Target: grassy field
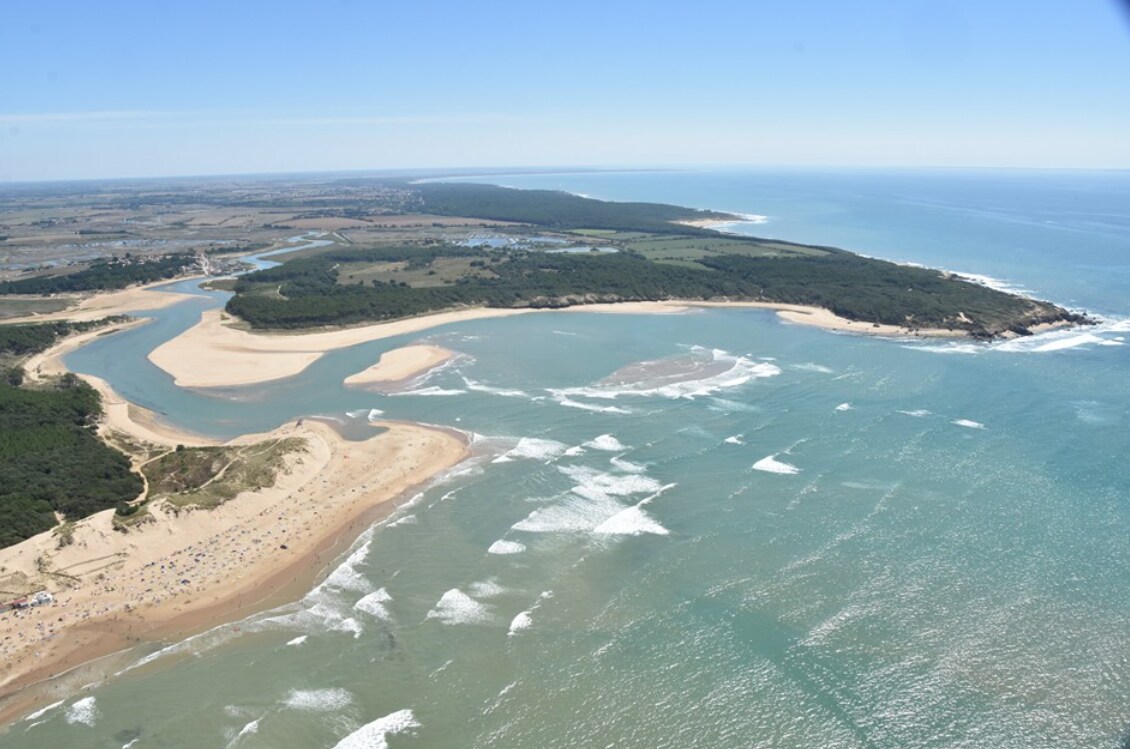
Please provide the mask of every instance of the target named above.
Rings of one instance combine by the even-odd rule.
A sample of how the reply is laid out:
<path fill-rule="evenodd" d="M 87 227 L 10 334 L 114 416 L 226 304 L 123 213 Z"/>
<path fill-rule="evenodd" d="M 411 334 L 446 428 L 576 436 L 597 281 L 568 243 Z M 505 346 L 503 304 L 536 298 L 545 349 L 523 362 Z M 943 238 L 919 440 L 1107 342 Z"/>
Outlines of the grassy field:
<path fill-rule="evenodd" d="M 45 314 L 63 310 L 70 306 L 69 300 L 61 299 L 23 299 L 16 297 L 0 297 L 0 319 L 16 318 L 34 314 Z"/>
<path fill-rule="evenodd" d="M 297 437 L 283 440 L 275 440 L 248 446 L 192 448 L 177 449 L 147 463 L 141 468 L 149 484 L 148 502 L 165 499 L 175 507 L 215 508 L 242 492 L 271 486 L 287 455 L 304 448 L 305 442 Z"/>
<path fill-rule="evenodd" d="M 494 278 L 498 276 L 487 267 L 479 267 L 484 261 L 463 257 L 443 257 L 435 260 L 426 268 L 409 268 L 406 262 L 369 263 L 344 264 L 339 274 L 339 284 L 370 284 L 374 281 L 406 283 L 415 288 L 435 287 L 453 283 L 460 278 Z"/>

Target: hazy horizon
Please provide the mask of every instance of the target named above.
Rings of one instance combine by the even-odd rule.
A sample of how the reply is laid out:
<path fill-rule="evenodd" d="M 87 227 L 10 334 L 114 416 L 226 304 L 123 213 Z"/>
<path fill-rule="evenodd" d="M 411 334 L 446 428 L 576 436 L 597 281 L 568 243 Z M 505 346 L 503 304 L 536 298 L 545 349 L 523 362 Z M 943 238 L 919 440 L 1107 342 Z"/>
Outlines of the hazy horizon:
<path fill-rule="evenodd" d="M 151 13 L 131 2 L 31 4 L 8 9 L 0 36 L 0 62 L 9 73 L 0 98 L 0 182 L 398 170 L 781 167 L 1130 168 L 1130 141 L 1123 135 L 1130 115 L 1130 25 L 1114 0 L 1060 4 L 874 1 L 847 6 L 822 0 L 778 8 L 719 1 L 696 6 L 584 3 L 535 9 L 513 2 L 385 8 L 344 0 L 333 5 L 204 2 Z"/>

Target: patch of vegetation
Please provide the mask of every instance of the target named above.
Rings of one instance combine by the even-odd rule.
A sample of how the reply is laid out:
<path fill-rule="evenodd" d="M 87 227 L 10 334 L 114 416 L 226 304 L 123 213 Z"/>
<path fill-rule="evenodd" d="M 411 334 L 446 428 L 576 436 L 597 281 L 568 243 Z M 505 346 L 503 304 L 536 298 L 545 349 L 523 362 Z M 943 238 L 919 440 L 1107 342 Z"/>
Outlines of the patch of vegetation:
<path fill-rule="evenodd" d="M 69 373 L 51 388 L 28 390 L 0 381 L 0 547 L 11 545 L 54 527 L 57 513 L 67 520 L 77 520 L 138 496 L 143 487 L 141 477 L 131 472 L 128 458 L 101 442 L 94 430 L 95 424 L 102 411 L 98 393 Z"/>
<path fill-rule="evenodd" d="M 63 275 L 30 277 L 0 283 L 0 294 L 35 294 L 39 295 L 96 290 L 117 290 L 132 285 L 174 278 L 196 265 L 196 256 L 191 253 L 179 253 L 153 259 L 143 258 L 107 258 L 94 261 L 86 269 Z"/>
<path fill-rule="evenodd" d="M 149 502 L 164 499 L 175 507 L 187 507 L 214 508 L 243 492 L 272 486 L 286 456 L 305 447 L 305 442 L 300 438 L 287 438 L 245 446 L 189 448 L 180 447 L 145 464 L 141 469 L 149 483 Z"/>
<path fill-rule="evenodd" d="M 21 317 L 39 314 L 47 314 L 65 309 L 69 306 L 68 300 L 50 299 L 34 299 L 0 298 L 0 319 Z"/>
<path fill-rule="evenodd" d="M 61 338 L 74 333 L 84 332 L 128 321 L 129 316 L 111 316 L 94 321 L 84 322 L 55 321 L 40 323 L 0 325 L 0 366 L 6 362 L 10 364 L 16 360 L 47 350 Z"/>
<path fill-rule="evenodd" d="M 1007 294 L 930 269 L 901 265 L 842 252 L 816 257 L 799 257 L 787 260 L 729 255 L 702 259 L 701 263 L 749 286 L 755 298 L 821 307 L 848 319 L 914 328 L 946 328 L 966 331 L 977 337 L 988 337 L 1007 331 L 1025 335 L 1028 326 L 1060 320 L 1087 322 L 1085 317 L 1068 313 L 1053 305 Z"/>

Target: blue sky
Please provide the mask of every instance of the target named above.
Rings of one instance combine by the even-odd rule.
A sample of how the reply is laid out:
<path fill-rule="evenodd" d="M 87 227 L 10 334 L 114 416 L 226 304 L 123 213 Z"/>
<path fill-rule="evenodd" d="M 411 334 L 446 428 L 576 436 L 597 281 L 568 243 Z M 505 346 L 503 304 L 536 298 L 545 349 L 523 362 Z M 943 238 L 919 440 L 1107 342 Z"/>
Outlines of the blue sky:
<path fill-rule="evenodd" d="M 903 166 L 929 165 L 1130 168 L 1130 15 L 1114 0 L 792 0 L 788 2 L 491 2 L 388 2 L 384 0 L 150 2 L 6 0 L 0 8 L 0 181 L 112 177 L 428 167 L 760 165 Z"/>

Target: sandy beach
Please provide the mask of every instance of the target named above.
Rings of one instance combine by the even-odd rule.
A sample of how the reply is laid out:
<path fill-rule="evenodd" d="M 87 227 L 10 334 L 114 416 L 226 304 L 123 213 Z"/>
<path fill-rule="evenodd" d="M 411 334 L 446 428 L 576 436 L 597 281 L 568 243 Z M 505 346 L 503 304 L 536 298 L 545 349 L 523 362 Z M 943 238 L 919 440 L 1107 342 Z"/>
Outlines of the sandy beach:
<path fill-rule="evenodd" d="M 419 376 L 450 360 L 457 355 L 454 351 L 434 345 L 418 344 L 396 349 L 382 354 L 376 364 L 362 371 L 344 378 L 344 385 L 354 387 L 375 386 L 390 387 Z"/>
<path fill-rule="evenodd" d="M 171 283 L 170 279 L 150 284 L 128 288 L 120 291 L 82 296 L 69 296 L 61 295 L 57 298 L 74 301 L 74 306 L 57 312 L 16 318 L 4 319 L 3 324 L 42 322 L 57 320 L 65 320 L 79 322 L 91 321 L 110 316 L 129 314 L 144 310 L 159 309 L 193 298 L 192 295 L 156 290 L 156 287 Z"/>
<path fill-rule="evenodd" d="M 60 547 L 57 538 L 49 532 L 0 551 L 0 589 L 46 589 L 56 597 L 53 604 L 0 614 L 0 724 L 51 698 L 51 684 L 26 687 L 140 642 L 172 640 L 301 596 L 321 569 L 373 521 L 375 512 L 390 512 L 396 499 L 467 457 L 466 443 L 453 433 L 411 424 L 381 422 L 384 431 L 365 441 L 346 441 L 326 424 L 305 420 L 300 427 L 292 423 L 266 434 L 242 436 L 228 444 L 248 444 L 276 438 L 301 437 L 306 447 L 290 455 L 272 487 L 244 493 L 213 510 L 150 510 L 154 520 L 124 534 L 112 529 L 112 509 L 75 523 L 73 543 Z M 145 420 L 143 410 L 126 403 L 101 381 L 94 381 L 108 404 L 104 429 L 122 431 L 137 440 L 163 445 L 216 443 Z"/>
<path fill-rule="evenodd" d="M 277 334 L 255 333 L 225 325 L 222 310 L 210 310 L 203 313 L 201 322 L 176 338 L 156 348 L 147 358 L 174 377 L 177 385 L 184 387 L 222 387 L 260 383 L 296 375 L 330 351 L 370 341 L 421 331 L 449 323 L 524 314 L 530 311 L 525 309 L 472 308 L 358 327 L 311 333 Z"/>

